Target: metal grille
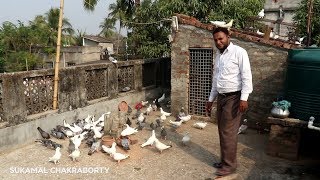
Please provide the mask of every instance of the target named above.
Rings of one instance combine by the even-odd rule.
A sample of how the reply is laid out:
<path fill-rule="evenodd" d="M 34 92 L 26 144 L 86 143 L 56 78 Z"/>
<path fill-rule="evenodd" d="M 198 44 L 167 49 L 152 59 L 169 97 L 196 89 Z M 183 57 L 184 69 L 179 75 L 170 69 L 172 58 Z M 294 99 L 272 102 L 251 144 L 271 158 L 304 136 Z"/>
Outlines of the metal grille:
<path fill-rule="evenodd" d="M 210 94 L 212 81 L 213 59 L 213 50 L 205 48 L 189 48 L 190 54 L 190 75 L 189 98 L 189 113 L 191 114 L 203 116 L 205 115 L 205 102 L 207 101 Z"/>
<path fill-rule="evenodd" d="M 119 92 L 121 92 L 127 87 L 131 89 L 129 90 L 133 90 L 134 88 L 134 67 L 133 65 L 131 66 L 127 66 L 119 67 L 118 70 L 118 86 Z"/>

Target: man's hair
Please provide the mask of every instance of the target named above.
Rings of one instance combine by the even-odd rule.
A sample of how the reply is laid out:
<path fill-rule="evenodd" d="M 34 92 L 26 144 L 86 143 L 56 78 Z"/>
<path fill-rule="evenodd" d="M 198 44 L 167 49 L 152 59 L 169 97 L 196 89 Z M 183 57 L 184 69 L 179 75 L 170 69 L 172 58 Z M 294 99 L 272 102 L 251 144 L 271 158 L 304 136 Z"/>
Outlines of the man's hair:
<path fill-rule="evenodd" d="M 230 35 L 229 32 L 230 31 L 226 28 L 220 27 L 218 27 L 214 29 L 212 33 L 213 35 L 219 32 L 222 32 L 226 34 L 226 35 Z"/>

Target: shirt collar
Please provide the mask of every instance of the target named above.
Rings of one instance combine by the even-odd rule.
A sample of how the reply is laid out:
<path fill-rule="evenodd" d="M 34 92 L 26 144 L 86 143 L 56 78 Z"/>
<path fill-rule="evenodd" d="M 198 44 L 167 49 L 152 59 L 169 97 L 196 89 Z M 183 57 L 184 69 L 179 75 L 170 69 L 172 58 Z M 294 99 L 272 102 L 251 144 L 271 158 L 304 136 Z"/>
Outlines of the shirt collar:
<path fill-rule="evenodd" d="M 228 53 L 227 52 L 232 50 L 234 46 L 235 45 L 231 42 L 230 41 L 229 45 L 222 54 L 224 53 Z M 217 54 L 220 54 L 221 55 L 220 51 L 217 49 Z"/>

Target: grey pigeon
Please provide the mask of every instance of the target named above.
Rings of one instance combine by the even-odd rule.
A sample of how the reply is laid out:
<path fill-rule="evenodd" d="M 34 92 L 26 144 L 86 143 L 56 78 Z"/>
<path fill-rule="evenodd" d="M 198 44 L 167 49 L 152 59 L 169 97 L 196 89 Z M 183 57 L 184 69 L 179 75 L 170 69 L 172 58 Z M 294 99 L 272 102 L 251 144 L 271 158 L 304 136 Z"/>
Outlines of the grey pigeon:
<path fill-rule="evenodd" d="M 50 135 L 39 127 L 37 127 L 37 128 L 39 132 L 42 137 L 42 138 L 46 139 L 50 139 Z"/>
<path fill-rule="evenodd" d="M 129 143 L 129 139 L 126 137 L 122 137 L 121 140 L 121 145 L 124 150 L 130 150 Z"/>
<path fill-rule="evenodd" d="M 43 139 L 36 139 L 35 143 L 36 142 L 39 142 L 46 147 L 50 147 L 48 148 L 52 147 L 52 141 L 51 140 Z"/>
<path fill-rule="evenodd" d="M 138 108 L 136 112 L 132 117 L 132 119 L 134 119 L 138 118 L 141 113 L 141 110 L 139 109 Z"/>
<path fill-rule="evenodd" d="M 157 129 L 156 128 L 156 126 L 153 122 L 150 124 L 150 128 L 153 130 Z"/>
<path fill-rule="evenodd" d="M 161 123 L 160 119 L 156 119 L 156 124 L 157 122 L 156 127 L 160 127 L 161 125 Z"/>
<path fill-rule="evenodd" d="M 160 134 L 162 139 L 166 139 L 167 133 L 166 129 L 165 129 L 163 125 L 161 128 L 161 133 Z"/>
<path fill-rule="evenodd" d="M 53 149 L 56 149 L 57 147 L 62 148 L 62 145 L 55 142 L 53 142 L 52 145 Z"/>
<path fill-rule="evenodd" d="M 57 131 L 54 129 L 52 130 L 51 131 L 51 135 L 54 137 L 58 139 L 65 139 L 65 134 L 61 132 Z"/>
<path fill-rule="evenodd" d="M 138 122 L 137 123 L 138 125 L 137 130 L 142 130 L 144 128 L 145 124 L 146 123 L 140 122 L 142 123 Z"/>
<path fill-rule="evenodd" d="M 68 152 L 71 153 L 75 150 L 75 145 L 71 139 L 69 139 L 69 141 Z"/>
<path fill-rule="evenodd" d="M 100 149 L 100 143 L 102 142 L 94 138 L 94 141 L 91 146 L 89 150 L 88 155 L 92 156 L 91 155 L 95 152 L 98 151 L 99 147 Z"/>
<path fill-rule="evenodd" d="M 60 125 L 57 125 L 55 129 L 56 131 L 60 132 L 64 133 L 63 132 L 65 129 L 65 127 Z"/>
<path fill-rule="evenodd" d="M 132 109 L 129 105 L 128 108 L 127 114 L 131 114 L 132 113 Z"/>

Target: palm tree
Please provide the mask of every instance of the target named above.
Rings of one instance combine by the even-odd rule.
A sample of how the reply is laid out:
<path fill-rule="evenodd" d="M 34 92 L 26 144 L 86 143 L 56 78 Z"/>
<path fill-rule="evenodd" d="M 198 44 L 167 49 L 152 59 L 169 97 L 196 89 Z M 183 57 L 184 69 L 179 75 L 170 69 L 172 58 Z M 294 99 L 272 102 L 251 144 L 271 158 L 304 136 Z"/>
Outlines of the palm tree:
<path fill-rule="evenodd" d="M 101 33 L 100 31 L 99 36 L 100 34 L 104 34 L 104 38 L 105 37 L 107 38 L 112 36 L 116 33 L 114 33 L 115 27 L 115 23 L 116 19 L 110 18 L 105 18 L 103 22 L 101 23 L 99 27 L 102 28 Z"/>

